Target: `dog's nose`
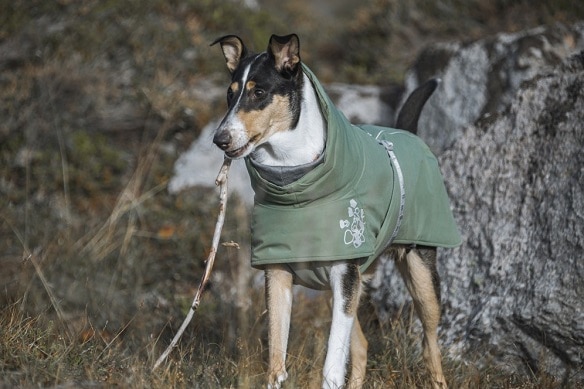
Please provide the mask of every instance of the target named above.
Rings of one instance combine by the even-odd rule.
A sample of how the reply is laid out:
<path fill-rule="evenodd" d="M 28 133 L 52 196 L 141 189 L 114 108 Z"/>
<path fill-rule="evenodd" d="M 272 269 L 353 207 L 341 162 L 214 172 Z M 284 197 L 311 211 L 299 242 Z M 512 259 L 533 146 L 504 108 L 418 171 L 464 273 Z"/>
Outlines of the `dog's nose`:
<path fill-rule="evenodd" d="M 232 139 L 231 134 L 227 131 L 217 131 L 214 136 L 213 141 L 220 149 L 225 150 L 230 146 Z"/>

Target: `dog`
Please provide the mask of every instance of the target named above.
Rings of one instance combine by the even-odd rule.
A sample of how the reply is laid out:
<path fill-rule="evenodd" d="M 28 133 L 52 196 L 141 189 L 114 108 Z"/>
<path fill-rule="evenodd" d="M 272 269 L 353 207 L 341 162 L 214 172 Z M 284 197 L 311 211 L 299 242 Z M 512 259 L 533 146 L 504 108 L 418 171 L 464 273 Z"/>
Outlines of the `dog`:
<path fill-rule="evenodd" d="M 295 34 L 284 36 L 271 35 L 266 52 L 251 53 L 238 36 L 230 35 L 219 38 L 211 45 L 220 44 L 231 78 L 227 93 L 227 112 L 214 135 L 213 142 L 231 159 L 244 158 L 255 193 L 252 221 L 252 266 L 265 270 L 265 289 L 268 320 L 269 364 L 267 378 L 267 388 L 279 388 L 287 378 L 286 356 L 292 301 L 292 284 L 300 284 L 313 289 L 332 289 L 332 322 L 323 372 L 322 388 L 361 387 L 365 378 L 368 345 L 356 315 L 364 282 L 371 278 L 377 258 L 383 255 L 392 255 L 411 295 L 423 328 L 423 356 L 434 388 L 446 388 L 437 336 L 437 328 L 440 318 L 440 289 L 436 263 L 436 246 L 455 247 L 461 242 L 450 210 L 443 182 L 435 158 L 417 136 L 413 135 L 423 106 L 436 87 L 438 81 L 432 80 L 412 93 L 401 110 L 396 126 L 408 131 L 370 126 L 357 127 L 349 123 L 331 102 L 314 74 L 301 62 L 299 37 Z M 436 187 L 429 190 L 424 186 L 426 181 L 433 181 Z M 350 377 L 346 376 L 350 360 Z"/>

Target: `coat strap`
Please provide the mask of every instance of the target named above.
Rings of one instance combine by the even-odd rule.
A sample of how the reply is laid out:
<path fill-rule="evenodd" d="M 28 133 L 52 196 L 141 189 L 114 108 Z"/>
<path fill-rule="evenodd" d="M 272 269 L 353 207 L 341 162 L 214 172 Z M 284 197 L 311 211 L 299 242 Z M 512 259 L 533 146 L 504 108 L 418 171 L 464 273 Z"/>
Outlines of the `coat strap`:
<path fill-rule="evenodd" d="M 381 145 L 386 149 L 390 158 L 392 164 L 397 174 L 399 183 L 400 191 L 400 200 L 399 213 L 395 228 L 389 240 L 386 244 L 384 251 L 391 245 L 397 236 L 403 219 L 404 214 L 405 202 L 405 188 L 403 174 L 398 160 L 393 150 L 393 143 L 389 141 L 385 140 L 378 140 Z"/>

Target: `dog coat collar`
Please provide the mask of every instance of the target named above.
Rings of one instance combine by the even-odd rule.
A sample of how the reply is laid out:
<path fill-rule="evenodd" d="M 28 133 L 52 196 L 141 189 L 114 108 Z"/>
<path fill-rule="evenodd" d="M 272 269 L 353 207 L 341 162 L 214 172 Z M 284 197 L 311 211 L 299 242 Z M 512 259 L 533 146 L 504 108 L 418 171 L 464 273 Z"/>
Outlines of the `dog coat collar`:
<path fill-rule="evenodd" d="M 417 136 L 405 131 L 369 125 L 354 126 L 335 107 L 319 82 L 309 69 L 303 65 L 303 70 L 310 80 L 319 98 L 320 107 L 327 124 L 326 146 L 322 161 L 293 182 L 281 185 L 263 177 L 248 156 L 246 163 L 255 195 L 252 217 L 252 266 L 260 268 L 268 264 L 286 264 L 295 272 L 295 282 L 317 289 L 327 288 L 328 265 L 335 260 L 358 260 L 362 273 L 383 252 L 394 237 L 393 243 L 449 247 L 460 245 L 460 237 L 453 218 L 437 161 L 428 148 Z M 395 159 L 399 162 L 403 183 L 401 188 L 397 169 L 384 146 L 379 142 L 391 142 Z M 302 276 L 304 268 L 313 275 Z M 404 217 L 399 227 L 400 213 Z"/>
<path fill-rule="evenodd" d="M 261 164 L 253 159 L 253 157 L 249 156 L 249 162 L 262 178 L 279 186 L 284 186 L 298 180 L 315 167 L 324 161 L 324 152 L 314 161 L 306 164 L 295 166 L 270 166 Z"/>

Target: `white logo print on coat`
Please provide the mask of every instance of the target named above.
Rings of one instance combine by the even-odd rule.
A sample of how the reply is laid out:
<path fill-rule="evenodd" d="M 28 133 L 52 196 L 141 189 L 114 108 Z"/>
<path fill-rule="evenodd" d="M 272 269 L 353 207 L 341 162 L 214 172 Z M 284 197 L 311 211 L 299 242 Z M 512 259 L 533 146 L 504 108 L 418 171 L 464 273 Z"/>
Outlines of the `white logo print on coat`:
<path fill-rule="evenodd" d="M 349 219 L 344 220 L 340 219 L 340 227 L 344 232 L 344 243 L 347 245 L 352 244 L 356 248 L 360 247 L 365 242 L 364 233 L 365 227 L 364 214 L 364 210 L 358 206 L 357 200 L 351 199 L 349 203 L 348 212 Z"/>

